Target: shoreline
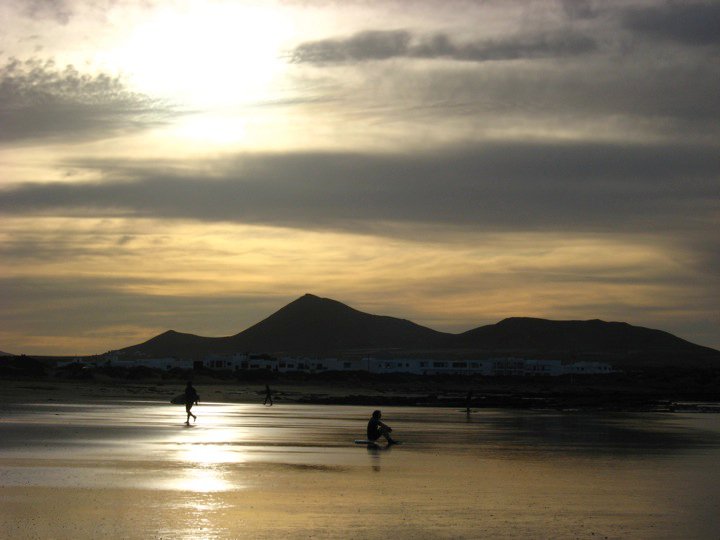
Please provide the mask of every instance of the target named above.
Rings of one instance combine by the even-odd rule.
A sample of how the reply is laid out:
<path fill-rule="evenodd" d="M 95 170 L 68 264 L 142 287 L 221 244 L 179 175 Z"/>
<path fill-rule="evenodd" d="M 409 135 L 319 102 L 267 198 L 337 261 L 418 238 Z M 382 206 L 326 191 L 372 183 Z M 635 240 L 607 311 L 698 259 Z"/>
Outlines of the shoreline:
<path fill-rule="evenodd" d="M 485 409 L 506 409 L 625 412 L 681 412 L 720 413 L 720 400 L 715 395 L 704 393 L 683 393 L 635 392 L 610 388 L 590 388 L 580 384 L 577 388 L 528 388 L 528 384 L 493 384 L 488 387 L 474 385 L 470 406 L 473 411 Z M 443 407 L 464 410 L 467 405 L 465 397 L 469 387 L 466 381 L 459 383 L 455 381 L 430 389 L 424 384 L 377 384 L 355 385 L 332 383 L 328 381 L 271 381 L 274 403 L 279 404 L 335 405 L 431 407 Z M 0 379 L 0 404 L 14 404 L 32 402 L 66 403 L 104 400 L 147 400 L 165 403 L 184 390 L 184 383 L 177 381 L 146 381 L 104 380 Z M 265 395 L 264 384 L 257 382 L 224 382 L 196 380 L 200 401 L 224 403 L 262 403 Z"/>

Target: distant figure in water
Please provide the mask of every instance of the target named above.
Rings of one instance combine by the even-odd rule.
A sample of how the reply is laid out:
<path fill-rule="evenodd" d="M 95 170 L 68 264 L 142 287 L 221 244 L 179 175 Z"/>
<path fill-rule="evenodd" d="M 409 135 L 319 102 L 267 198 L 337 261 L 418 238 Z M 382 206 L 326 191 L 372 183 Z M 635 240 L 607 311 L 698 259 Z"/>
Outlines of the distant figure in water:
<path fill-rule="evenodd" d="M 372 414 L 372 416 L 367 425 L 367 440 L 374 442 L 382 436 L 387 440 L 388 444 L 398 444 L 390 435 L 390 432 L 392 432 L 392 428 L 381 421 L 381 417 L 382 415 L 380 410 L 375 410 Z"/>
<path fill-rule="evenodd" d="M 269 401 L 269 405 L 271 406 L 273 405 L 272 394 L 269 385 L 265 384 L 265 394 L 266 392 L 265 399 L 263 405 L 267 405 Z"/>
<path fill-rule="evenodd" d="M 471 411 L 471 404 L 473 396 L 473 392 L 471 388 L 467 393 L 466 400 L 466 414 L 470 415 Z"/>
<path fill-rule="evenodd" d="M 198 403 L 199 397 L 195 389 L 192 385 L 192 381 L 188 381 L 185 390 L 185 403 L 187 416 L 186 425 L 190 425 L 190 417 L 192 416 L 194 422 L 197 418 L 191 411 L 192 407 Z"/>

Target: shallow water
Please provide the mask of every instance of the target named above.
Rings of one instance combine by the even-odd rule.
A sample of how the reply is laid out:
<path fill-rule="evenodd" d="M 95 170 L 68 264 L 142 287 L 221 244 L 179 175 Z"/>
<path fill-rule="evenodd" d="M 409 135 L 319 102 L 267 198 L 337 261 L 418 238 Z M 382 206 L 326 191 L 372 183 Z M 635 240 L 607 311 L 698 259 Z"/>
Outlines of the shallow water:
<path fill-rule="evenodd" d="M 720 538 L 720 414 L 605 413 L 496 410 L 479 410 L 469 415 L 454 409 L 386 407 L 382 416 L 403 444 L 397 447 L 376 449 L 352 443 L 362 437 L 371 410 L 365 407 L 294 405 L 272 406 L 208 403 L 195 408 L 199 420 L 191 427 L 184 426 L 184 407 L 154 402 L 106 402 L 91 404 L 23 404 L 4 409 L 0 422 L 0 528 L 14 538 L 89 538 L 94 537 L 159 538 L 316 537 L 380 538 L 384 536 L 430 538 Z"/>

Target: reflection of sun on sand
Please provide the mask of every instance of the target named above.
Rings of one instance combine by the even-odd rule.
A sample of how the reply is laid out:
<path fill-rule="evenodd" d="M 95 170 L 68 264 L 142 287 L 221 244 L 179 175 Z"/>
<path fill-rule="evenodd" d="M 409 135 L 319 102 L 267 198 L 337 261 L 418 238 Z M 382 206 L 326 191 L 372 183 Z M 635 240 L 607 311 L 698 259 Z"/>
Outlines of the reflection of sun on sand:
<path fill-rule="evenodd" d="M 218 416 L 214 416 L 207 411 L 203 420 L 209 424 L 210 429 L 197 429 L 185 430 L 177 437 L 175 444 L 177 449 L 173 456 L 183 467 L 183 474 L 172 484 L 178 489 L 199 492 L 214 492 L 244 488 L 237 481 L 229 482 L 226 477 L 228 466 L 246 462 L 247 457 L 243 450 L 243 446 L 234 443 L 242 440 L 247 430 L 239 427 L 229 428 L 216 427 L 221 420 Z"/>
<path fill-rule="evenodd" d="M 227 491 L 231 489 L 239 489 L 243 486 L 238 486 L 236 482 L 231 483 L 226 480 L 221 469 L 213 466 L 202 465 L 192 468 L 184 469 L 183 474 L 176 482 L 178 489 L 191 492 L 198 492 L 203 493 Z"/>

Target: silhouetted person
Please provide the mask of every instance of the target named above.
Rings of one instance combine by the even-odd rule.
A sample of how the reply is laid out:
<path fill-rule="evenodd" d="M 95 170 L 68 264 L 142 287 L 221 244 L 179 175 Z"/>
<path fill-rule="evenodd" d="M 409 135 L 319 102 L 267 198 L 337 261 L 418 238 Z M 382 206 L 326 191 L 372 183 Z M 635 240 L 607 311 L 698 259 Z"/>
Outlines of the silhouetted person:
<path fill-rule="evenodd" d="M 193 421 L 196 421 L 197 417 L 191 411 L 192 407 L 198 403 L 199 397 L 195 389 L 192 385 L 191 381 L 188 381 L 185 390 L 185 402 L 187 417 L 186 424 L 190 425 L 189 421 L 191 416 L 193 417 Z"/>
<path fill-rule="evenodd" d="M 374 442 L 382 436 L 387 440 L 388 444 L 396 444 L 398 441 L 393 440 L 389 433 L 393 431 L 390 427 L 381 421 L 381 410 L 375 410 L 372 414 L 372 416 L 367 425 L 367 439 Z"/>
<path fill-rule="evenodd" d="M 265 384 L 265 393 L 266 391 L 265 399 L 263 405 L 267 405 L 268 401 L 270 406 L 274 405 L 273 404 L 272 395 L 269 385 Z"/>
<path fill-rule="evenodd" d="M 466 414 L 470 414 L 471 412 L 471 404 L 473 396 L 473 392 L 471 388 L 467 393 L 466 400 Z"/>

